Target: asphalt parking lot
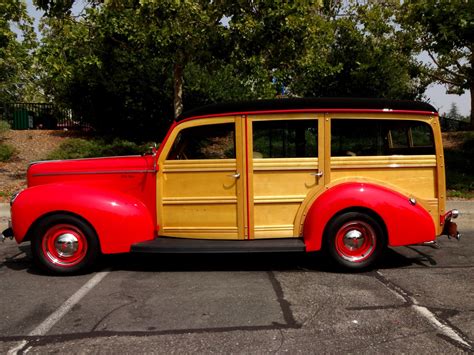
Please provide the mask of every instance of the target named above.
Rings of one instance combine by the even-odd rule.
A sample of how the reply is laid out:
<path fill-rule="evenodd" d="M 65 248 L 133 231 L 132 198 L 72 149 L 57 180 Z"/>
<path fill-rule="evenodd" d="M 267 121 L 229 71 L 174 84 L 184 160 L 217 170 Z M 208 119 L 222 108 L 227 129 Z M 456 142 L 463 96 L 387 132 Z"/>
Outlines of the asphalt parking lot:
<path fill-rule="evenodd" d="M 463 237 L 460 242 L 439 238 L 440 250 L 422 245 L 390 249 L 377 269 L 360 273 L 342 273 L 327 266 L 327 261 L 320 255 L 234 255 L 160 256 L 122 255 L 103 258 L 96 272 L 86 275 L 67 277 L 55 277 L 42 274 L 32 266 L 27 246 L 19 246 L 9 240 L 0 245 L 0 353 L 64 353 L 114 352 L 199 353 L 349 353 L 473 353 L 474 346 L 474 201 L 450 201 L 449 208 L 458 208 L 463 212 L 458 221 Z M 3 230 L 6 220 L 2 217 L 0 224 Z"/>

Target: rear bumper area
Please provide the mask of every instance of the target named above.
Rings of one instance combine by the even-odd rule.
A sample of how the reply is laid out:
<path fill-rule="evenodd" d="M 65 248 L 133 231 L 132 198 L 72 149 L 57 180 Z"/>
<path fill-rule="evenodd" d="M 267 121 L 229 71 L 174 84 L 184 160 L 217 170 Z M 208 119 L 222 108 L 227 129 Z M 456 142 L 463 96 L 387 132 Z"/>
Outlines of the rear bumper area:
<path fill-rule="evenodd" d="M 442 215 L 442 222 L 444 219 L 444 225 L 442 235 L 447 235 L 449 239 L 453 238 L 457 240 L 460 240 L 461 236 L 460 232 L 458 231 L 457 224 L 453 222 L 453 219 L 456 219 L 459 215 L 459 211 L 457 210 L 452 210 L 447 212 L 443 217 Z"/>

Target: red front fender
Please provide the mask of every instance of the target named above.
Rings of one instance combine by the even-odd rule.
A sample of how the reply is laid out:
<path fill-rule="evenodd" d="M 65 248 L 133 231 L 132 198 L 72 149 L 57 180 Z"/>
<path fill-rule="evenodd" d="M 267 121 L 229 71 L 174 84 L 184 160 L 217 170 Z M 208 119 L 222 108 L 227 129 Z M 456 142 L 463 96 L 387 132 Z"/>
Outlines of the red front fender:
<path fill-rule="evenodd" d="M 22 191 L 15 201 L 12 207 L 12 221 L 14 234 L 18 243 L 22 242 L 35 221 L 47 214 L 58 212 L 68 212 L 80 216 L 93 226 L 98 236 L 103 253 L 117 253 L 130 251 L 130 244 L 153 239 L 155 229 L 153 219 L 148 209 L 143 202 L 133 196 L 125 194 L 119 191 L 72 183 L 59 183 L 35 186 Z"/>
<path fill-rule="evenodd" d="M 419 204 L 412 205 L 407 197 L 397 192 L 378 185 L 358 182 L 359 183 L 342 183 L 327 190 L 314 201 L 307 214 L 305 220 L 303 233 L 307 251 L 313 251 L 321 249 L 324 230 L 327 224 L 334 216 L 342 211 L 361 208 L 370 210 L 383 220 L 388 234 L 388 245 L 393 246 L 400 246 L 435 240 L 435 226 L 431 215 Z"/>

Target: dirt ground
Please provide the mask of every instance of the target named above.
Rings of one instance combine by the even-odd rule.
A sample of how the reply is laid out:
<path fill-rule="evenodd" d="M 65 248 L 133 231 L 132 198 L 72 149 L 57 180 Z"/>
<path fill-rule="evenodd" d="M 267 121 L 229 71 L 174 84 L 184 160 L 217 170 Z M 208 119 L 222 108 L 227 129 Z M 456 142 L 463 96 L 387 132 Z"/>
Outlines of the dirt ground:
<path fill-rule="evenodd" d="M 4 163 L 0 161 L 0 202 L 7 202 L 12 194 L 26 186 L 26 182 L 25 178 L 27 169 L 30 162 L 46 159 L 49 153 L 56 149 L 64 140 L 72 135 L 70 132 L 49 130 L 21 130 L 15 131 L 11 130 L 5 134 L 4 142 L 9 144 L 15 147 L 17 151 L 15 157 L 9 162 Z"/>
<path fill-rule="evenodd" d="M 442 134 L 443 144 L 444 148 L 453 149 L 459 148 L 462 145 L 464 137 L 466 133 L 467 132 L 443 132 Z"/>

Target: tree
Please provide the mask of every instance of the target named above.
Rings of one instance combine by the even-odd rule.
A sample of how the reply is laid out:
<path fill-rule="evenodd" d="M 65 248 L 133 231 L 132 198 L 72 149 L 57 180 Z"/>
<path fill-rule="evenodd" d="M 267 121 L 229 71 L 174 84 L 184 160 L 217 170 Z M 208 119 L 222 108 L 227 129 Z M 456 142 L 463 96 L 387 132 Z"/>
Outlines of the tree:
<path fill-rule="evenodd" d="M 266 33 L 272 32 L 275 39 L 295 7 L 280 9 L 270 1 L 260 3 L 267 20 L 265 26 L 245 28 L 252 41 L 247 43 L 239 26 L 246 15 L 255 16 L 260 14 L 233 12 L 233 2 L 188 1 L 177 1 L 107 2 L 103 4 L 91 4 L 82 17 L 76 18 L 65 12 L 58 16 L 51 16 L 44 21 L 43 38 L 39 54 L 43 69 L 43 84 L 48 95 L 81 112 L 86 119 L 92 119 L 101 130 L 111 126 L 130 134 L 129 124 L 133 119 L 140 124 L 131 126 L 135 129 L 149 125 L 155 119 L 164 124 L 162 116 L 169 116 L 170 101 L 174 103 L 174 117 L 179 114 L 183 105 L 183 87 L 186 107 L 212 102 L 251 98 L 263 98 L 274 97 L 276 93 L 273 78 L 281 76 L 279 70 L 290 65 L 284 61 L 290 61 L 298 55 L 297 46 L 298 36 L 293 39 L 289 28 L 284 47 L 281 40 L 276 43 L 265 40 L 265 27 L 271 24 Z M 232 17 L 230 26 L 224 26 L 222 19 L 228 15 Z M 261 42 L 263 51 L 253 46 L 257 40 Z M 305 24 L 299 19 L 298 27 Z M 299 29 L 300 38 L 305 34 Z"/>
<path fill-rule="evenodd" d="M 312 0 L 304 2 L 280 2 L 269 0 L 255 0 L 253 1 L 244 1 L 230 2 L 226 13 L 229 18 L 229 32 L 233 50 L 231 54 L 232 63 L 242 72 L 252 72 L 260 77 L 266 77 L 267 83 L 272 83 L 277 90 L 273 94 L 281 93 L 284 88 L 288 88 L 295 79 L 295 71 L 303 60 L 312 67 L 328 68 L 321 57 L 309 57 L 304 55 L 310 50 L 314 52 L 328 47 L 332 38 L 328 35 L 330 31 L 327 20 L 322 16 L 325 8 L 332 9 L 333 5 L 331 1 Z"/>
<path fill-rule="evenodd" d="M 474 114 L 473 110 L 474 104 L 474 2 L 469 0 L 410 0 L 403 3 L 399 17 L 399 21 L 406 31 L 416 33 L 419 39 L 418 44 L 420 51 L 426 51 L 431 59 L 434 66 L 425 66 L 425 70 L 434 82 L 447 85 L 448 93 L 461 94 L 467 90 L 471 91 L 471 104 L 470 127 L 474 130 Z"/>
<path fill-rule="evenodd" d="M 449 119 L 454 120 L 460 121 L 464 119 L 464 118 L 459 112 L 459 110 L 457 104 L 453 102 L 450 107 L 450 109 L 446 115 L 444 116 Z"/>
<path fill-rule="evenodd" d="M 281 93 L 288 96 L 370 96 L 396 98 L 417 98 L 424 91 L 425 85 L 418 77 L 420 73 L 412 58 L 413 36 L 400 30 L 394 22 L 394 14 L 398 7 L 396 0 L 387 0 L 360 5 L 355 0 L 348 3 L 335 0 L 312 0 L 304 2 L 278 2 L 271 0 L 208 1 L 196 0 L 89 1 L 89 5 L 81 16 L 72 16 L 67 6 L 50 9 L 51 0 L 41 0 L 49 16 L 44 20 L 43 37 L 39 53 L 43 86 L 50 97 L 79 112 L 103 132 L 112 127 L 119 133 L 129 135 L 144 131 L 159 137 L 163 134 L 166 117 L 177 116 L 183 107 L 189 109 L 202 104 L 232 100 L 279 97 Z M 72 1 L 64 0 L 61 4 L 69 5 Z"/>
<path fill-rule="evenodd" d="M 213 102 L 259 97 L 268 97 L 272 83 L 254 72 L 240 73 L 233 65 L 226 62 L 224 54 L 230 46 L 216 44 L 212 38 L 204 36 L 210 42 L 201 44 L 201 50 L 190 45 L 184 58 L 174 52 L 185 46 L 187 31 L 181 32 L 177 24 L 165 22 L 173 18 L 173 13 L 159 14 L 171 9 L 157 9 L 154 4 L 125 7 L 123 2 L 117 4 L 90 6 L 80 18 L 65 14 L 61 16 L 44 18 L 42 28 L 43 36 L 38 55 L 41 66 L 41 81 L 45 91 L 49 97 L 81 114 L 85 120 L 91 122 L 99 130 L 129 137 L 147 138 L 143 133 L 148 133 L 148 138 L 159 139 L 163 136 L 172 116 L 178 113 L 173 107 L 173 87 L 184 93 L 186 108 Z M 165 19 L 161 23 L 157 20 L 160 16 Z M 180 85 L 174 85 L 177 77 Z M 178 76 L 176 66 L 180 66 Z M 184 35 L 182 39 L 173 39 Z"/>
<path fill-rule="evenodd" d="M 33 63 L 31 53 L 36 44 L 34 32 L 32 28 L 32 22 L 26 12 L 26 6 L 23 1 L 17 0 L 3 0 L 0 3 L 0 101 L 15 101 L 20 100 L 24 97 L 25 93 L 32 84 L 33 78 L 31 67 Z M 16 32 L 11 29 L 16 27 Z"/>
<path fill-rule="evenodd" d="M 188 0 L 174 1 L 170 0 L 126 1 L 108 1 L 101 5 L 98 1 L 90 0 L 91 8 L 88 12 L 86 18 L 90 25 L 93 13 L 99 14 L 95 19 L 103 18 L 99 32 L 111 27 L 114 16 L 118 16 L 118 12 L 128 13 L 131 21 L 140 20 L 133 38 L 129 37 L 124 41 L 142 41 L 143 46 L 154 52 L 157 57 L 164 58 L 172 64 L 174 101 L 174 116 L 178 117 L 183 107 L 183 89 L 185 85 L 185 76 L 187 65 L 198 66 L 203 72 L 203 76 L 207 73 L 229 73 L 230 67 L 234 68 L 234 75 L 243 79 L 238 86 L 250 89 L 249 93 L 263 92 L 263 95 L 249 95 L 260 97 L 272 97 L 271 93 L 273 87 L 285 81 L 293 62 L 301 51 L 300 44 L 306 35 L 308 23 L 313 24 L 312 17 L 321 6 L 321 0 L 310 1 L 305 4 L 285 4 L 267 0 L 247 1 L 224 1 Z M 61 21 L 70 18 L 70 5 L 74 2 L 67 0 L 57 2 L 42 0 L 36 3 L 43 8 L 51 18 Z M 119 32 L 132 25 L 126 25 L 115 29 Z M 223 25 L 224 18 L 230 19 L 227 27 Z M 125 15 L 120 17 L 120 21 L 124 21 Z M 239 80 L 230 80 L 235 84 Z"/>
<path fill-rule="evenodd" d="M 172 112 L 171 80 L 169 75 L 170 69 L 170 62 L 152 51 L 142 30 L 141 24 L 137 22 L 135 9 L 122 9 L 98 7 L 91 7 L 80 19 L 67 16 L 45 18 L 42 25 L 43 38 L 38 53 L 39 61 L 41 65 L 41 83 L 50 100 L 71 108 L 87 122 L 103 133 L 126 136 L 130 138 L 136 137 L 143 132 L 149 133 L 148 138 L 156 139 L 162 137 Z"/>
<path fill-rule="evenodd" d="M 124 1 L 109 1 L 102 4 L 96 1 L 90 1 L 94 11 L 88 11 L 89 17 L 93 16 L 96 20 L 101 19 L 100 23 L 110 29 L 113 19 L 120 18 L 120 21 L 124 21 L 126 16 L 120 16 L 119 11 L 131 16 L 130 20 L 140 19 L 139 29 L 130 23 L 126 26 L 134 28 L 134 34 L 140 38 L 127 38 L 128 42 L 138 40 L 144 42 L 148 49 L 155 51 L 158 55 L 172 62 L 174 101 L 174 114 L 175 118 L 179 116 L 183 108 L 183 95 L 184 73 L 186 65 L 192 61 L 199 64 L 203 65 L 212 61 L 214 55 L 219 51 L 223 41 L 222 34 L 224 27 L 220 22 L 223 17 L 223 8 L 219 2 L 200 0 L 183 0 L 179 1 L 165 0 L 151 0 L 139 2 L 132 0 Z M 36 3 L 45 10 L 50 17 L 55 17 L 59 19 L 70 18 L 70 9 L 74 1 L 70 0 L 56 2 L 45 0 L 41 0 Z M 118 28 L 114 28 L 119 32 L 125 32 Z"/>
<path fill-rule="evenodd" d="M 380 97 L 398 99 L 412 99 L 419 98 L 425 90 L 426 85 L 420 78 L 420 72 L 413 58 L 414 42 L 411 35 L 398 29 L 394 19 L 398 6 L 396 1 L 381 1 L 362 4 L 353 0 L 344 6 L 334 8 L 326 18 L 325 30 L 317 32 L 307 38 L 306 53 L 300 58 L 293 82 L 290 86 L 293 93 L 304 96 L 339 96 Z M 323 36 L 328 37 L 325 42 L 320 41 Z"/>

